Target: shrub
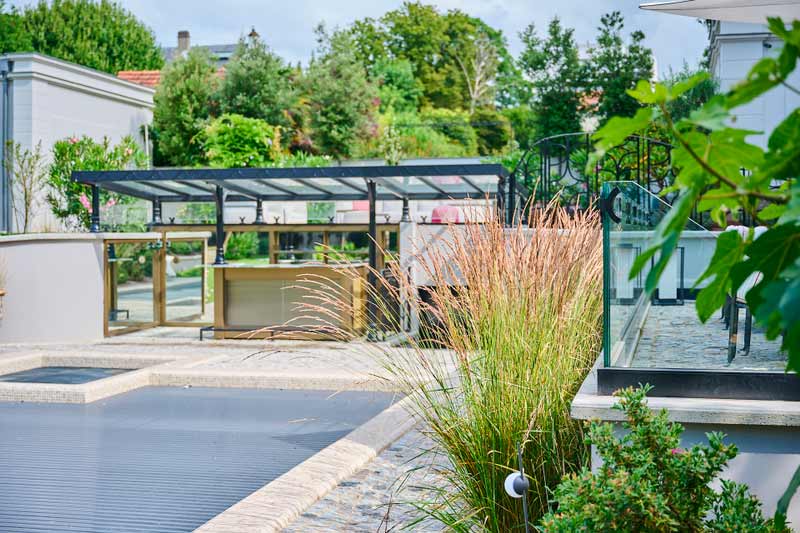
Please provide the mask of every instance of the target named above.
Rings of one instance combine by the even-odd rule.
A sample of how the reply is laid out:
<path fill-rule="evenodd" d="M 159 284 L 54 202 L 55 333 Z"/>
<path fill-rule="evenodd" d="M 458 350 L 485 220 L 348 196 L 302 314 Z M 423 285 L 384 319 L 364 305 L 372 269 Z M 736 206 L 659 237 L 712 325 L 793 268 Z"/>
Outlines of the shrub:
<path fill-rule="evenodd" d="M 51 165 L 48 180 L 50 191 L 46 197 L 54 215 L 64 222 L 69 227 L 83 229 L 89 228 L 90 216 L 90 202 L 91 192 L 90 187 L 76 182 L 72 180 L 72 172 L 82 170 L 122 170 L 128 168 L 143 168 L 146 164 L 146 156 L 132 137 L 125 137 L 116 145 L 111 145 L 109 138 L 104 138 L 102 142 L 97 142 L 87 136 L 81 138 L 73 137 L 55 142 L 53 149 L 53 161 Z M 112 195 L 101 189 L 101 204 L 112 205 L 118 202 L 126 201 L 126 197 Z"/>
<path fill-rule="evenodd" d="M 624 436 L 616 438 L 613 424 L 592 422 L 587 440 L 594 445 L 603 463 L 595 473 L 586 468 L 578 474 L 568 475 L 556 490 L 554 496 L 559 508 L 543 518 L 541 530 L 547 532 L 602 531 L 647 532 L 726 532 L 730 531 L 764 533 L 782 530 L 763 518 L 758 501 L 748 494 L 745 486 L 724 480 L 721 493 L 715 492 L 711 484 L 737 452 L 736 446 L 723 443 L 723 434 L 708 433 L 708 445 L 696 445 L 689 449 L 680 448 L 680 437 L 684 429 L 680 424 L 669 421 L 666 409 L 654 414 L 647 406 L 646 394 L 651 388 L 646 386 L 637 389 L 629 388 L 617 392 L 620 401 L 614 406 L 625 413 Z"/>
<path fill-rule="evenodd" d="M 203 130 L 200 136 L 200 141 L 203 147 L 205 160 L 210 166 L 224 168 L 253 167 L 263 167 L 280 156 L 280 137 L 279 128 L 271 126 L 265 120 L 249 118 L 235 114 L 226 114 L 209 122 Z"/>
<path fill-rule="evenodd" d="M 430 108 L 423 110 L 420 114 L 420 118 L 423 123 L 429 126 L 436 131 L 444 135 L 464 147 L 464 151 L 468 154 L 475 155 L 478 149 L 477 136 L 475 131 L 470 124 L 469 115 L 464 111 L 439 108 Z"/>
<path fill-rule="evenodd" d="M 548 498 L 564 474 L 581 471 L 589 456 L 581 425 L 570 417 L 570 404 L 600 350 L 602 304 L 600 227 L 597 213 L 581 213 L 571 216 L 563 209 L 557 208 L 531 213 L 529 227 L 504 228 L 492 212 L 483 214 L 487 222 L 445 227 L 436 246 L 418 243 L 426 253 L 418 258 L 423 278 L 430 279 L 432 285 L 421 292 L 397 263 L 388 264 L 391 275 L 384 278 L 376 273 L 379 286 L 373 297 L 378 304 L 377 316 L 367 322 L 379 323 L 397 316 L 397 300 L 402 297 L 415 314 L 430 317 L 431 338 L 413 337 L 406 348 L 387 348 L 376 354 L 394 379 L 413 400 L 414 410 L 449 463 L 440 473 L 444 478 L 434 490 L 441 498 L 413 503 L 455 531 L 518 531 L 523 522 L 521 503 L 503 495 L 503 482 L 509 471 L 517 468 L 517 449 L 521 442 L 526 470 L 531 473 L 531 511 L 534 521 L 548 511 Z M 308 280 L 309 304 L 326 324 L 334 323 L 346 304 L 335 299 L 342 289 L 320 281 Z M 446 350 L 432 352 L 424 348 L 431 344 Z M 381 350 L 376 344 L 367 344 L 365 350 Z"/>
<path fill-rule="evenodd" d="M 228 240 L 225 254 L 227 259 L 235 260 L 238 259 L 245 259 L 255 257 L 258 253 L 259 246 L 258 235 L 256 232 L 247 232 L 245 233 L 233 233 Z"/>
<path fill-rule="evenodd" d="M 508 146 L 512 139 L 512 132 L 510 122 L 504 115 L 499 112 L 492 109 L 478 109 L 472 114 L 471 118 L 472 124 L 477 136 L 477 150 L 480 155 L 488 155 L 500 153 Z"/>

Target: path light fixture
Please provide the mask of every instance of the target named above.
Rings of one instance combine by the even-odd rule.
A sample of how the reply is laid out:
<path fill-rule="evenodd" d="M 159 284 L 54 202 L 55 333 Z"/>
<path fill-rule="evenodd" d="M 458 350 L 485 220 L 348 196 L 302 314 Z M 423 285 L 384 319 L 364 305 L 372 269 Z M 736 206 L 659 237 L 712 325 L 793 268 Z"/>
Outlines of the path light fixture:
<path fill-rule="evenodd" d="M 506 477 L 504 484 L 504 489 L 509 496 L 516 499 L 522 499 L 525 529 L 526 533 L 530 533 L 527 493 L 530 489 L 530 483 L 525 475 L 522 456 L 522 446 L 518 446 L 518 462 L 519 470 L 511 473 Z"/>

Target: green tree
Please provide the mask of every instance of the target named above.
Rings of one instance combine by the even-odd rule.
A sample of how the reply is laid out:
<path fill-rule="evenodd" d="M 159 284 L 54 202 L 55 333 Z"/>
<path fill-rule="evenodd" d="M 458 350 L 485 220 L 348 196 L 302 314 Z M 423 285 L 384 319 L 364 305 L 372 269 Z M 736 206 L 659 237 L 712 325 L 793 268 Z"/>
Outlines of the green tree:
<path fill-rule="evenodd" d="M 484 156 L 498 154 L 507 148 L 512 138 L 512 131 L 510 121 L 501 113 L 493 109 L 487 108 L 477 110 L 470 116 L 472 126 L 477 135 L 477 146 L 478 154 Z"/>
<path fill-rule="evenodd" d="M 0 0 L 0 54 L 29 51 L 32 50 L 32 43 L 29 35 L 25 30 L 21 15 L 15 7 L 12 7 L 10 11 L 6 10 L 5 0 Z"/>
<path fill-rule="evenodd" d="M 410 62 L 423 88 L 420 106 L 469 109 L 475 98 L 471 97 L 470 84 L 474 90 L 476 78 L 475 59 L 482 58 L 478 87 L 484 88 L 482 98 L 489 99 L 494 98 L 495 82 L 501 74 L 510 80 L 513 76 L 505 76 L 514 71 L 513 60 L 508 52 L 505 40 L 501 32 L 490 27 L 480 20 L 457 10 L 441 13 L 436 7 L 416 2 L 404 2 L 400 8 L 387 13 L 379 19 L 366 18 L 353 24 L 350 29 L 356 55 L 369 70 L 378 61 L 389 59 L 403 59 Z M 482 61 L 491 57 L 491 62 Z M 504 95 L 508 93 L 503 85 Z"/>
<path fill-rule="evenodd" d="M 197 164 L 203 160 L 203 150 L 196 137 L 203 130 L 205 121 L 212 115 L 213 103 L 219 80 L 208 51 L 202 48 L 192 48 L 186 56 L 177 59 L 164 68 L 154 99 L 155 104 L 153 118 L 156 164 L 183 166 Z"/>
<path fill-rule="evenodd" d="M 220 112 L 233 113 L 252 118 L 262 119 L 273 125 L 280 126 L 284 129 L 291 129 L 294 125 L 292 118 L 292 112 L 297 103 L 297 92 L 293 82 L 293 71 L 279 56 L 270 50 L 258 36 L 254 36 L 240 39 L 235 53 L 225 67 L 225 76 L 220 88 L 219 99 Z"/>
<path fill-rule="evenodd" d="M 422 90 L 421 83 L 415 78 L 412 64 L 407 60 L 398 60 L 382 59 L 375 62 L 372 68 L 372 79 L 377 83 L 380 100 L 380 112 L 386 112 L 390 110 L 399 112 L 412 111 L 417 109 Z"/>
<path fill-rule="evenodd" d="M 365 69 L 354 53 L 351 36 L 347 32 L 337 31 L 329 35 L 321 24 L 316 30 L 319 46 L 316 57 L 312 59 L 304 79 L 306 99 L 310 118 L 311 136 L 316 148 L 339 159 L 350 156 L 359 140 L 369 136 L 374 128 L 373 116 L 378 104 L 378 92 L 373 83 L 369 81 Z"/>
<path fill-rule="evenodd" d="M 599 98 L 596 111 L 603 122 L 613 116 L 632 116 L 641 105 L 633 98 L 626 93 L 633 88 L 639 79 L 650 79 L 653 68 L 653 52 L 642 44 L 646 36 L 640 31 L 633 31 L 630 36 L 630 42 L 626 43 L 622 33 L 624 26 L 624 18 L 618 10 L 602 16 L 595 47 L 590 48 L 586 76 L 589 81 L 587 89 L 593 94 L 597 94 Z"/>
<path fill-rule="evenodd" d="M 526 104 L 521 104 L 517 106 L 504 108 L 500 112 L 509 120 L 515 141 L 516 141 L 521 149 L 525 150 L 534 142 L 537 135 L 536 130 L 536 117 L 530 106 Z"/>
<path fill-rule="evenodd" d="M 556 16 L 549 24 L 547 36 L 543 38 L 539 37 L 533 24 L 529 25 L 520 35 L 524 48 L 519 59 L 520 67 L 531 81 L 533 96 L 533 110 L 537 136 L 541 137 L 581 131 L 581 68 L 573 29 L 563 27 Z"/>
<path fill-rule="evenodd" d="M 29 34 L 34 51 L 114 74 L 122 70 L 137 70 L 160 69 L 164 63 L 160 48 L 157 44 L 153 32 L 120 4 L 107 0 L 40 0 L 38 4 L 25 8 L 22 14 L 25 31 Z"/>
<path fill-rule="evenodd" d="M 464 147 L 466 154 L 473 155 L 477 154 L 478 150 L 478 139 L 475 131 L 470 123 L 470 117 L 465 111 L 453 110 L 442 108 L 430 108 L 422 111 L 419 115 L 421 122 L 436 131 L 446 136 L 456 143 Z"/>

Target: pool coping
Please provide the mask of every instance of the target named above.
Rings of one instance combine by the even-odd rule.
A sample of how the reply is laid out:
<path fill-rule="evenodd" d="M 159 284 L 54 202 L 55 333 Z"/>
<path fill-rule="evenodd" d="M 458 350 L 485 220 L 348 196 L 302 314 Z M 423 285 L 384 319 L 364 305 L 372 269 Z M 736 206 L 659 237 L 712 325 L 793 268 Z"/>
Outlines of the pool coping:
<path fill-rule="evenodd" d="M 193 533 L 267 533 L 278 532 L 290 524 L 306 510 L 346 479 L 356 473 L 414 426 L 416 422 L 412 413 L 411 405 L 413 398 L 406 396 L 351 432 L 227 509 L 196 529 Z"/>

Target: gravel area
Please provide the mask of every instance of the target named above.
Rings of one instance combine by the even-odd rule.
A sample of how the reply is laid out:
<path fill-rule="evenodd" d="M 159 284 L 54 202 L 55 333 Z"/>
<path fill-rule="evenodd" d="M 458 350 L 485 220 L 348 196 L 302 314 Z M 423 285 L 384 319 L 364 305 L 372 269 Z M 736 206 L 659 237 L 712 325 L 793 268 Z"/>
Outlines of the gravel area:
<path fill-rule="evenodd" d="M 399 531 L 406 527 L 415 532 L 437 532 L 446 530 L 442 525 L 424 516 L 412 503 L 431 499 L 433 486 L 441 487 L 441 482 L 437 483 L 436 467 L 443 459 L 438 455 L 429 451 L 433 445 L 432 441 L 419 430 L 415 428 L 406 434 L 355 475 L 341 483 L 332 491 L 303 513 L 299 518 L 283 531 L 287 533 L 323 532 L 346 531 L 352 533 L 387 533 L 391 531 Z M 422 522 L 413 523 L 422 517 Z"/>

